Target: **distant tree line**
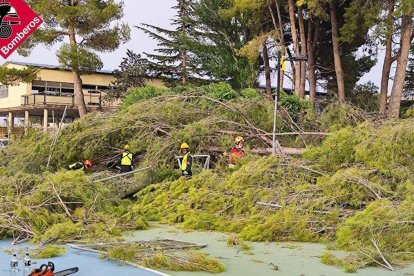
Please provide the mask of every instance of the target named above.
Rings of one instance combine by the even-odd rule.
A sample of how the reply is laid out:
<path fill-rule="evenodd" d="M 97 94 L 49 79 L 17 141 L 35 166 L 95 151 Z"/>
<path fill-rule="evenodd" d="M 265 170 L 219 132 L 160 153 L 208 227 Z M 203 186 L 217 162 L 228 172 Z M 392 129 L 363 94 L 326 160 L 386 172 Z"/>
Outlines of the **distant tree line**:
<path fill-rule="evenodd" d="M 413 61 L 409 62 L 410 47 L 414 37 L 413 24 L 414 0 L 389 0 L 383 1 L 365 0 L 182 0 L 177 0 L 177 14 L 172 22 L 174 29 L 164 29 L 153 25 L 143 24 L 136 26 L 158 42 L 158 48 L 145 55 L 148 71 L 171 82 L 186 84 L 205 80 L 226 81 L 237 89 L 256 86 L 259 74 L 265 74 L 267 93 L 271 94 L 272 76 L 276 70 L 274 65 L 277 51 L 281 51 L 291 65 L 295 93 L 301 98 L 305 98 L 305 88 L 308 83 L 310 103 L 314 104 L 318 85 L 322 85 L 342 102 L 355 98 L 355 93 L 359 93 L 361 88 L 357 83 L 363 75 L 379 62 L 383 63 L 381 86 L 379 90 L 378 111 L 390 117 L 399 117 L 402 95 L 413 83 Z M 379 48 L 385 48 L 385 59 L 378 60 Z M 294 60 L 299 56 L 308 58 L 306 62 Z M 283 88 L 286 77 L 282 75 L 280 80 Z M 391 68 L 395 66 L 395 76 L 391 78 Z M 393 89 L 388 89 L 391 80 Z M 365 86 L 372 90 L 373 85 Z"/>

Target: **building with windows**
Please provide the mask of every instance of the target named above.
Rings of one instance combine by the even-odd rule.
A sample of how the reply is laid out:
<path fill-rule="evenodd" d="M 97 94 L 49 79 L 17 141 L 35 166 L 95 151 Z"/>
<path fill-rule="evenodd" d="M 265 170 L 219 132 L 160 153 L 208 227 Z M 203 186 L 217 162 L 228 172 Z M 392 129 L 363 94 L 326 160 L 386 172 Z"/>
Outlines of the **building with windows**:
<path fill-rule="evenodd" d="M 38 79 L 28 83 L 23 83 L 13 86 L 0 85 L 0 123 L 3 127 L 0 131 L 0 136 L 6 136 L 13 129 L 15 124 L 21 124 L 26 131 L 32 125 L 41 126 L 45 131 L 56 126 L 63 115 L 66 107 L 66 122 L 70 122 L 79 117 L 75 99 L 74 91 L 73 76 L 70 70 L 57 66 L 16 62 L 7 62 L 1 66 L 5 66 L 11 68 L 22 69 L 30 66 L 38 69 Z M 104 98 L 105 92 L 114 80 L 114 77 L 110 71 L 98 71 L 92 74 L 82 76 L 83 86 L 83 93 L 88 111 L 104 111 L 113 109 L 117 107 L 118 102 L 105 102 Z M 156 86 L 163 86 L 162 81 L 158 79 L 148 79 L 148 82 Z"/>

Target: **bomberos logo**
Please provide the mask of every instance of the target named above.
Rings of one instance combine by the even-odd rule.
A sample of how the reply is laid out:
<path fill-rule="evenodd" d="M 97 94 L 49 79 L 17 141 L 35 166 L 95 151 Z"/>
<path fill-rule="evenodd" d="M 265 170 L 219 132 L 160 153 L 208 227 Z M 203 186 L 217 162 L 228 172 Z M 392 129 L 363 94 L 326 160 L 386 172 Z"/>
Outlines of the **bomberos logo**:
<path fill-rule="evenodd" d="M 0 0 L 0 55 L 4 58 L 8 58 L 44 21 L 22 0 Z"/>

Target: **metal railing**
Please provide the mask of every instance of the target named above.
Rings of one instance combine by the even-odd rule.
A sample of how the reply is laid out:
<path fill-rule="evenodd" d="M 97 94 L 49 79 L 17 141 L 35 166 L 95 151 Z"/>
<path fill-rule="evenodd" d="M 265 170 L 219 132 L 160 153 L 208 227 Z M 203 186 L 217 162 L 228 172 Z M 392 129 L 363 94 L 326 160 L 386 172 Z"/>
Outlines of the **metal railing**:
<path fill-rule="evenodd" d="M 210 167 L 211 156 L 209 155 L 190 155 L 194 158 L 198 158 L 203 159 L 205 158 L 205 161 L 203 165 L 203 169 L 209 169 Z M 183 158 L 183 156 L 175 156 L 175 160 L 176 158 L 179 166 L 179 168 L 181 168 L 181 161 Z"/>
<path fill-rule="evenodd" d="M 22 105 L 53 105 L 72 106 L 76 106 L 76 102 L 75 95 L 62 95 L 62 96 L 44 93 L 45 94 L 40 94 L 22 95 Z M 90 92 L 84 92 L 84 96 L 85 104 L 89 106 L 102 106 L 102 93 Z"/>

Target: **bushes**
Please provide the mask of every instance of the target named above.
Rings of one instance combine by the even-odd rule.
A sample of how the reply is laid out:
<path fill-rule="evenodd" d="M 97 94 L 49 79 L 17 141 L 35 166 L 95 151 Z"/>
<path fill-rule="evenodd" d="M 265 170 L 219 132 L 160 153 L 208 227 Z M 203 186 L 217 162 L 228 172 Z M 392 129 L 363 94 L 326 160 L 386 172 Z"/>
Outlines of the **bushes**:
<path fill-rule="evenodd" d="M 237 92 L 231 88 L 229 84 L 221 82 L 222 83 L 215 83 L 205 86 L 201 87 L 202 90 L 205 91 L 206 95 L 222 100 L 230 100 L 235 99 L 239 96 Z"/>
<path fill-rule="evenodd" d="M 250 88 L 245 88 L 247 89 L 243 89 L 240 93 L 243 98 L 250 99 L 256 99 L 260 97 L 260 96 L 256 89 Z"/>
<path fill-rule="evenodd" d="M 146 86 L 138 88 L 133 88 L 129 90 L 125 98 L 122 103 L 121 109 L 125 109 L 137 102 L 146 99 L 154 98 L 155 97 L 160 96 L 169 92 L 169 89 L 152 86 Z"/>
<path fill-rule="evenodd" d="M 285 93 L 281 93 L 280 102 L 281 106 L 286 108 L 290 115 L 295 119 L 297 119 L 298 115 L 303 111 L 310 108 L 310 104 L 308 101 L 302 100 L 296 95 L 289 95 Z"/>
<path fill-rule="evenodd" d="M 295 188 L 313 177 L 307 172 L 283 165 L 284 160 L 277 160 L 273 157 L 263 158 L 252 157 L 251 159 L 247 158 L 245 165 L 231 174 L 219 175 L 208 171 L 194 176 L 191 180 L 180 179 L 176 181 L 149 186 L 137 194 L 138 201 L 136 207 L 148 220 L 156 220 L 166 223 L 182 223 L 183 227 L 194 229 L 237 232 L 245 239 L 261 241 L 290 240 L 321 240 L 326 233 L 320 235 L 320 225 L 315 225 L 309 222 L 318 219 L 327 227 L 336 221 L 335 215 L 315 218 L 315 214 L 304 211 L 303 215 L 298 215 L 297 204 L 301 204 L 305 208 L 319 210 L 323 208 L 322 203 L 325 199 L 320 193 L 309 194 L 299 198 L 295 196 L 298 192 Z M 255 204 L 259 201 L 267 202 L 273 200 L 279 204 L 286 205 L 281 211 L 268 209 L 263 212 L 261 207 Z"/>
<path fill-rule="evenodd" d="M 58 246 L 54 245 L 50 245 L 46 246 L 37 248 L 30 253 L 31 257 L 37 259 L 47 259 L 57 257 L 66 254 L 67 250 L 65 247 Z"/>

